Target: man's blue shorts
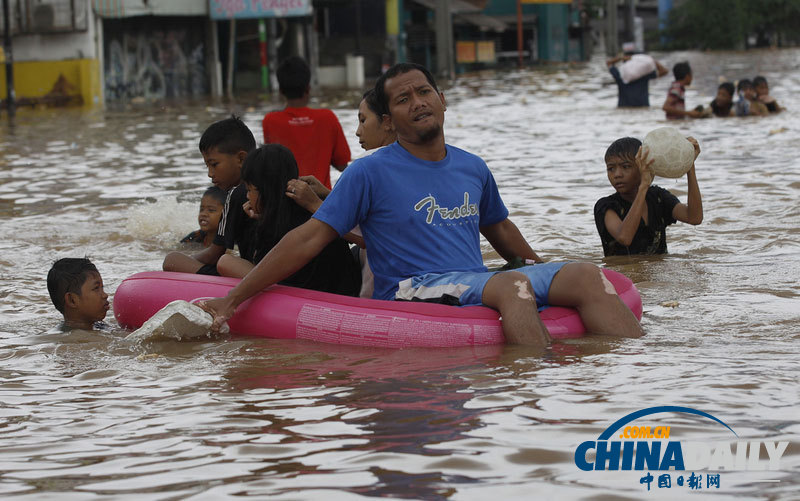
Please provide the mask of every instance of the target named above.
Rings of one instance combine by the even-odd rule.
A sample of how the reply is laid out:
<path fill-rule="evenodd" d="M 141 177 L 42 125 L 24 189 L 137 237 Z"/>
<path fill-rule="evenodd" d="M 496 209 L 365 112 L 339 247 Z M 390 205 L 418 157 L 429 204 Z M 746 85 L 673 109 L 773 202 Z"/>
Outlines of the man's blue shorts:
<path fill-rule="evenodd" d="M 395 300 L 421 301 L 442 303 L 463 306 L 483 305 L 482 300 L 483 289 L 490 278 L 497 273 L 503 273 L 498 271 L 489 271 L 485 272 L 460 272 L 430 273 L 400 281 Z M 550 306 L 548 299 L 550 286 L 555 275 L 567 262 L 558 263 L 542 263 L 522 267 L 511 271 L 521 272 L 528 276 L 533 288 L 537 305 L 540 311 Z"/>

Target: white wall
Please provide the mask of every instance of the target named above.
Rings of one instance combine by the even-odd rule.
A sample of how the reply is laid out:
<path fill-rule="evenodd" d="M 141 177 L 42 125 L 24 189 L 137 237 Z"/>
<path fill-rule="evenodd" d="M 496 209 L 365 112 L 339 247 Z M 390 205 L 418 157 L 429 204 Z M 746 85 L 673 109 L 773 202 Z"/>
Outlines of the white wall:
<path fill-rule="evenodd" d="M 87 2 L 86 22 L 87 30 L 82 32 L 46 34 L 19 34 L 14 36 L 12 41 L 13 47 L 13 54 L 15 62 L 38 61 L 49 61 L 71 59 L 92 59 L 100 57 L 98 46 L 95 42 L 95 15 L 88 0 L 77 0 Z"/>
<path fill-rule="evenodd" d="M 84 32 L 57 34 L 21 34 L 13 37 L 13 54 L 16 61 L 44 61 L 91 58 L 101 58 L 100 49 L 102 42 L 95 44 L 96 16 L 91 0 L 77 0 L 76 5 L 85 2 L 88 29 Z M 146 15 L 174 16 L 208 16 L 208 0 L 128 0 L 117 0 L 106 4 L 101 2 L 100 5 L 108 5 L 109 12 L 100 14 L 112 17 L 119 15 L 126 17 Z"/>

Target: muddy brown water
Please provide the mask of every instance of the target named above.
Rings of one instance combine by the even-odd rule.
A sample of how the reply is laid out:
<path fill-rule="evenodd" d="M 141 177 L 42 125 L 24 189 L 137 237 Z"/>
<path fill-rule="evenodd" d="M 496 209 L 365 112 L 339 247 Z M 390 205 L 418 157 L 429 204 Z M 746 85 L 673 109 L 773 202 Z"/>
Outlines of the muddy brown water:
<path fill-rule="evenodd" d="M 204 127 L 235 109 L 261 138 L 260 120 L 268 104 L 244 100 L 233 106 L 198 101 L 102 110 L 20 110 L 13 123 L 0 119 L 0 433 L 0 497 L 23 499 L 355 499 L 380 496 L 420 499 L 684 497 L 692 489 L 676 484 L 679 473 L 703 475 L 701 493 L 715 498 L 796 499 L 800 478 L 800 389 L 797 369 L 800 358 L 800 126 L 800 50 L 659 54 L 666 67 L 688 58 L 696 77 L 686 96 L 688 105 L 709 103 L 720 80 L 764 75 L 787 112 L 766 118 L 714 119 L 668 123 L 700 141 L 702 152 L 696 166 L 705 208 L 705 222 L 697 227 L 680 224 L 668 228 L 668 256 L 604 259 L 592 217 L 593 202 L 610 192 L 601 156 L 611 140 L 668 125 L 659 109 L 671 77 L 652 82 L 650 110 L 616 110 L 616 90 L 599 55 L 588 64 L 466 76 L 447 89 L 446 134 L 450 143 L 481 155 L 492 169 L 515 222 L 543 258 L 584 260 L 615 269 L 631 276 L 643 295 L 645 337 L 634 341 L 593 336 L 552 345 L 543 356 L 516 347 L 384 350 L 240 337 L 134 346 L 124 342 L 109 313 L 110 332 L 61 334 L 43 280 L 55 258 L 90 255 L 112 293 L 122 279 L 138 271 L 156 269 L 181 236 L 195 228 L 197 203 L 208 182 L 196 143 Z M 642 471 L 581 471 L 574 462 L 575 449 L 630 412 L 665 404 L 701 410 L 725 422 L 737 435 L 714 421 L 687 413 L 662 413 L 635 421 L 642 425 L 671 426 L 671 440 L 711 443 L 790 442 L 775 471 L 670 471 L 672 488 L 658 487 L 658 471 L 648 493 Z M 336 110 L 356 153 L 354 95 L 326 96 L 320 101 Z M 656 180 L 685 201 L 686 180 Z M 496 265 L 498 257 L 484 244 L 485 261 Z M 706 486 L 707 474 L 719 475 L 720 487 Z"/>

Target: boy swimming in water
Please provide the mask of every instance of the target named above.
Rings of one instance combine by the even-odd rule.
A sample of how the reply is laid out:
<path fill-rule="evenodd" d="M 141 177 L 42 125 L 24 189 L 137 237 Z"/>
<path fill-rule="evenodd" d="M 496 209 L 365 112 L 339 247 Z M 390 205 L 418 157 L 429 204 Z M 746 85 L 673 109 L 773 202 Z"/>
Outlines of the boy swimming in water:
<path fill-rule="evenodd" d="M 733 97 L 736 90 L 732 82 L 723 82 L 718 87 L 717 94 L 714 100 L 710 104 L 710 106 L 714 115 L 720 117 L 727 117 L 733 115 Z"/>
<path fill-rule="evenodd" d="M 55 262 L 48 273 L 47 282 L 48 291 L 52 301 L 57 310 L 63 314 L 65 328 L 70 329 L 94 330 L 95 324 L 102 321 L 105 317 L 110 307 L 108 300 L 108 294 L 104 292 L 102 279 L 95 265 L 88 258 L 64 258 Z"/>
<path fill-rule="evenodd" d="M 199 229 L 192 232 L 181 239 L 180 243 L 199 243 L 205 248 L 209 247 L 212 243 L 217 233 L 221 217 L 223 212 L 226 199 L 226 193 L 216 186 L 210 186 L 204 193 L 201 200 L 198 216 Z"/>
<path fill-rule="evenodd" d="M 739 98 L 735 105 L 735 110 L 736 116 L 747 116 L 756 115 L 760 116 L 767 115 L 769 112 L 766 106 L 758 100 L 756 92 L 752 82 L 748 79 L 743 79 L 738 82 L 737 91 Z"/>
<path fill-rule="evenodd" d="M 608 148 L 605 154 L 608 178 L 616 193 L 598 200 L 594 208 L 595 223 L 602 242 L 604 255 L 657 254 L 667 253 L 665 227 L 679 221 L 695 225 L 701 224 L 703 217 L 702 201 L 693 163 L 687 174 L 688 186 L 688 204 L 683 204 L 669 191 L 657 186 L 651 186 L 654 175 L 652 168 L 653 160 L 648 158 L 648 151 L 642 151 L 642 142 L 630 136 L 614 141 Z M 689 136 L 688 140 L 695 146 L 695 160 L 700 152 L 699 143 Z"/>
<path fill-rule="evenodd" d="M 764 104 L 770 113 L 776 113 L 782 111 L 782 107 L 777 103 L 776 99 L 769 94 L 769 86 L 765 77 L 761 76 L 756 76 L 752 81 L 758 101 Z"/>

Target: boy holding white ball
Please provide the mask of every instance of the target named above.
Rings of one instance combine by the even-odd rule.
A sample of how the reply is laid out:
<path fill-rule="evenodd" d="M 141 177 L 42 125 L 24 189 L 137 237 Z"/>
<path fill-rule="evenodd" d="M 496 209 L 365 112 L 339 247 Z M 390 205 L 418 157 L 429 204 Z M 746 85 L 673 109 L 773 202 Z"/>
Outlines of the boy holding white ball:
<path fill-rule="evenodd" d="M 610 145 L 605 154 L 608 178 L 616 193 L 598 200 L 594 209 L 595 223 L 602 242 L 604 255 L 661 254 L 667 253 L 666 227 L 679 220 L 696 226 L 702 222 L 703 212 L 701 196 L 695 172 L 694 161 L 700 153 L 699 143 L 693 137 L 683 138 L 677 130 L 666 127 L 650 132 L 643 143 L 637 139 L 629 137 L 618 139 Z M 669 191 L 652 184 L 654 176 L 679 177 L 686 173 L 688 184 L 688 199 L 686 204 L 682 203 Z"/>

